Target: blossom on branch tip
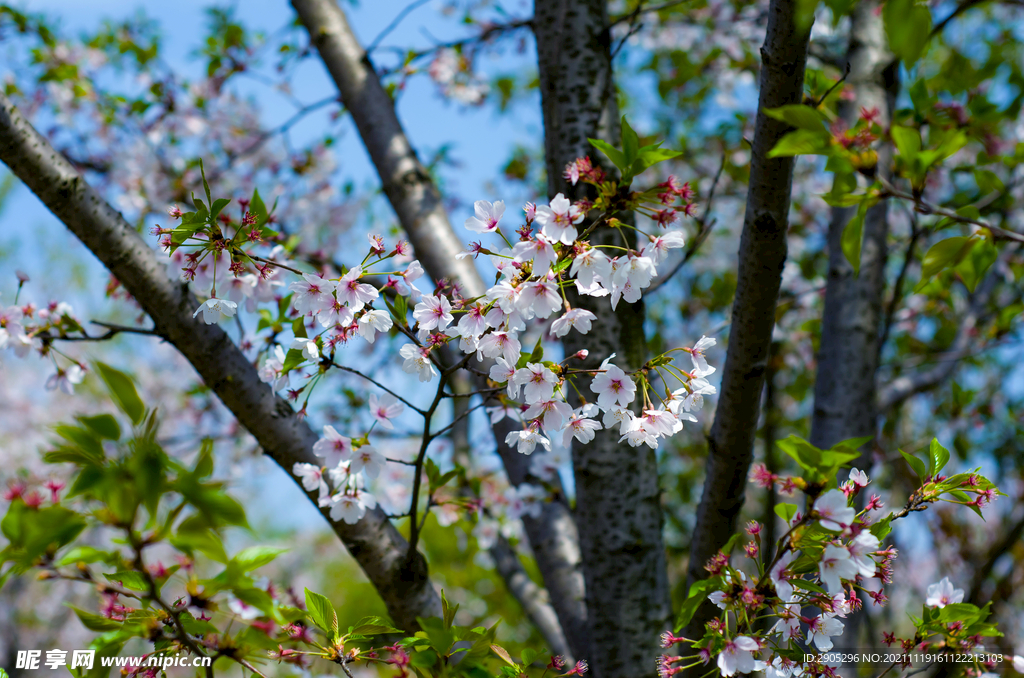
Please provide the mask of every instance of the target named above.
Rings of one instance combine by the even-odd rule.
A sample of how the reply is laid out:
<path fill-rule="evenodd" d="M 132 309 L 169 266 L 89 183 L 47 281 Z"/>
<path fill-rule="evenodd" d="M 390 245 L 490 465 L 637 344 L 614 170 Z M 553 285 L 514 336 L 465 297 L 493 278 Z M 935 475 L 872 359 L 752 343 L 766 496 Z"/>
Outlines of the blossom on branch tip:
<path fill-rule="evenodd" d="M 402 368 L 405 372 L 412 374 L 416 374 L 420 382 L 427 382 L 437 375 L 437 371 L 430 359 L 428 348 L 409 343 L 402 346 L 399 352 L 404 361 Z"/>
<path fill-rule="evenodd" d="M 755 660 L 752 654 L 760 649 L 756 641 L 748 636 L 738 636 L 733 639 L 726 641 L 725 647 L 718 657 L 718 666 L 723 676 L 731 676 L 737 673 L 749 673 L 755 670 Z"/>
<path fill-rule="evenodd" d="M 413 315 L 419 326 L 420 330 L 436 330 L 443 331 L 454 320 L 451 312 L 452 308 L 447 298 L 443 296 L 424 295 L 421 300 L 414 308 Z"/>
<path fill-rule="evenodd" d="M 497 201 L 493 203 L 482 200 L 474 202 L 475 215 L 466 219 L 465 226 L 468 230 L 479 233 L 487 233 L 497 231 L 499 222 L 502 217 L 505 210 L 505 205 L 503 201 Z"/>
<path fill-rule="evenodd" d="M 368 478 L 377 478 L 385 466 L 386 460 L 383 455 L 376 450 L 372 445 L 364 445 L 353 452 L 349 468 L 349 472 L 353 474 L 363 472 Z"/>
<path fill-rule="evenodd" d="M 318 490 L 318 500 L 322 500 L 329 494 L 329 490 L 325 480 L 324 480 L 322 468 L 309 463 L 295 463 L 292 469 L 292 473 L 301 479 L 303 488 L 310 492 Z"/>
<path fill-rule="evenodd" d="M 592 329 L 592 322 L 596 319 L 596 315 L 590 311 L 580 308 L 572 308 L 553 322 L 551 328 L 552 334 L 557 337 L 563 337 L 568 334 L 570 329 L 574 328 L 582 334 L 586 334 Z"/>
<path fill-rule="evenodd" d="M 330 307 L 334 299 L 332 295 L 336 287 L 336 283 L 313 274 L 303 274 L 303 280 L 291 283 L 288 288 L 293 291 L 292 304 L 301 315 L 316 314 Z"/>
<path fill-rule="evenodd" d="M 68 395 L 74 395 L 74 385 L 81 383 L 84 378 L 85 370 L 78 364 L 74 363 L 65 368 L 58 368 L 56 372 L 47 379 L 44 387 L 48 390 L 60 390 Z"/>
<path fill-rule="evenodd" d="M 852 524 L 856 514 L 856 510 L 848 505 L 848 499 L 842 491 L 837 489 L 831 489 L 816 500 L 812 509 L 817 513 L 821 526 L 826 529 L 840 531 Z"/>
<path fill-rule="evenodd" d="M 313 446 L 314 454 L 325 460 L 325 465 L 329 468 L 334 468 L 341 462 L 351 460 L 353 448 L 351 439 L 338 433 L 335 428 L 326 424 L 323 429 L 323 436 Z"/>
<path fill-rule="evenodd" d="M 212 297 L 205 302 L 193 313 L 193 319 L 202 311 L 203 319 L 206 324 L 216 324 L 223 318 L 229 318 L 235 315 L 237 307 L 237 303 L 227 300 Z"/>
<path fill-rule="evenodd" d="M 395 429 L 391 420 L 401 415 L 404 409 L 404 404 L 398 401 L 394 395 L 387 393 L 378 398 L 377 394 L 371 393 L 369 397 L 369 406 L 373 419 L 382 426 L 388 429 Z"/>
<path fill-rule="evenodd" d="M 524 397 L 527 403 L 534 403 L 543 400 L 551 399 L 555 386 L 558 382 L 557 375 L 541 363 L 527 363 L 526 367 L 517 369 L 514 375 L 514 380 L 517 385 L 524 387 Z"/>
<path fill-rule="evenodd" d="M 362 315 L 358 321 L 358 333 L 367 341 L 371 344 L 375 342 L 376 334 L 389 331 L 393 327 L 393 322 L 390 316 L 386 311 L 380 310 L 369 310 Z"/>
<path fill-rule="evenodd" d="M 583 220 L 584 214 L 567 199 L 560 192 L 551 201 L 549 206 L 540 206 L 536 208 L 536 220 L 541 226 L 541 232 L 553 241 L 559 241 L 566 245 L 572 245 L 578 234 L 575 225 Z"/>
<path fill-rule="evenodd" d="M 624 407 L 630 404 L 635 397 L 636 387 L 631 378 L 619 367 L 612 365 L 595 377 L 590 385 L 591 391 L 597 394 L 597 404 L 603 410 L 607 410 L 617 405 Z"/>
<path fill-rule="evenodd" d="M 927 587 L 927 597 L 925 602 L 925 606 L 942 608 L 950 604 L 961 603 L 964 598 L 964 589 L 955 589 L 948 577 L 944 577 L 942 580 Z"/>

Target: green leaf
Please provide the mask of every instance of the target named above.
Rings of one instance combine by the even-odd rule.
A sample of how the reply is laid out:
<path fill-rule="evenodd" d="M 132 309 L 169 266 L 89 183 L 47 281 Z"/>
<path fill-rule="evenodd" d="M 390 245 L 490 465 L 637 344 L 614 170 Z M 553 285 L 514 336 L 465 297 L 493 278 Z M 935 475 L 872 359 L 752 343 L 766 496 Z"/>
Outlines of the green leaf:
<path fill-rule="evenodd" d="M 597 139 L 588 138 L 588 141 L 596 148 L 609 158 L 616 167 L 621 171 L 625 171 L 629 164 L 622 152 L 617 149 L 607 142 Z"/>
<path fill-rule="evenodd" d="M 323 595 L 313 592 L 306 588 L 305 591 L 305 600 L 308 613 L 313 622 L 320 628 L 326 632 L 331 640 L 337 637 L 338 631 L 338 621 L 336 612 L 331 602 Z"/>
<path fill-rule="evenodd" d="M 207 200 L 212 206 L 213 201 L 211 191 L 209 185 L 205 176 L 205 172 L 202 158 L 200 158 L 199 161 L 201 172 L 202 182 Z"/>
<path fill-rule="evenodd" d="M 269 214 L 265 204 L 258 192 L 258 189 L 255 189 L 248 209 L 256 218 L 255 227 L 259 228 L 266 224 L 269 218 Z"/>
<path fill-rule="evenodd" d="M 101 633 L 118 630 L 122 628 L 123 622 L 116 621 L 100 615 L 86 611 L 74 606 L 70 606 L 82 623 L 88 630 Z"/>
<path fill-rule="evenodd" d="M 137 591 L 149 591 L 149 586 L 142 574 L 138 572 L 128 570 L 125 570 L 103 575 L 110 582 L 119 584 L 125 588 Z"/>
<path fill-rule="evenodd" d="M 543 359 L 544 353 L 542 342 L 543 335 L 538 338 L 535 346 L 528 359 L 528 363 L 538 363 Z"/>
<path fill-rule="evenodd" d="M 891 522 L 893 518 L 893 514 L 891 512 L 887 517 L 873 524 L 868 530 L 880 541 L 884 539 L 891 531 Z"/>
<path fill-rule="evenodd" d="M 523 666 L 527 666 L 531 665 L 539 653 L 531 648 L 525 648 L 522 650 L 521 657 Z"/>
<path fill-rule="evenodd" d="M 988 270 L 998 257 L 998 251 L 994 244 L 988 239 L 982 239 L 971 247 L 967 254 L 955 267 L 955 271 L 969 291 L 974 292 L 978 284 L 984 277 Z"/>
<path fill-rule="evenodd" d="M 803 129 L 818 132 L 824 130 L 824 123 L 822 115 L 814 108 L 799 104 L 794 104 L 764 110 L 765 114 L 772 118 L 785 122 L 798 129 Z"/>
<path fill-rule="evenodd" d="M 816 131 L 805 129 L 798 129 L 784 135 L 769 153 L 768 158 L 785 157 L 807 154 L 827 154 L 830 150 L 831 146 L 830 142 L 831 136 L 826 130 Z"/>
<path fill-rule="evenodd" d="M 220 198 L 212 203 L 211 214 L 211 221 L 216 221 L 221 211 L 231 202 L 230 199 Z"/>
<path fill-rule="evenodd" d="M 937 439 L 933 439 L 930 443 L 927 470 L 928 476 L 935 477 L 947 463 L 950 457 L 949 451 L 940 444 Z"/>
<path fill-rule="evenodd" d="M 357 635 L 368 636 L 393 633 L 398 634 L 402 631 L 395 628 L 383 618 L 376 616 L 370 616 L 362 619 L 353 626 L 348 634 L 353 635 Z"/>
<path fill-rule="evenodd" d="M 798 507 L 794 504 L 786 503 L 777 503 L 774 508 L 774 512 L 786 523 L 789 524 L 798 511 Z"/>
<path fill-rule="evenodd" d="M 90 429 L 102 438 L 115 441 L 120 439 L 121 433 L 120 427 L 116 419 L 111 414 L 103 414 L 94 416 L 83 416 L 77 417 L 78 421 Z"/>
<path fill-rule="evenodd" d="M 232 560 L 243 572 L 248 572 L 259 568 L 270 563 L 278 556 L 288 551 L 288 549 L 263 546 L 255 546 L 244 549 L 235 556 Z"/>
<path fill-rule="evenodd" d="M 289 349 L 286 354 L 285 360 L 283 365 L 282 372 L 286 373 L 305 362 L 305 359 L 301 351 L 294 349 Z"/>
<path fill-rule="evenodd" d="M 795 578 L 788 581 L 795 587 L 815 592 L 821 594 L 828 595 L 826 591 L 822 587 L 815 583 L 804 579 Z"/>
<path fill-rule="evenodd" d="M 845 257 L 852 267 L 855 275 L 859 275 L 859 269 L 861 261 L 861 255 L 863 243 L 863 229 L 866 211 L 863 209 L 858 209 L 857 213 L 851 218 L 844 228 L 841 237 L 841 246 Z"/>
<path fill-rule="evenodd" d="M 900 449 L 899 451 L 901 455 L 907 462 L 921 481 L 923 482 L 927 474 L 925 463 L 915 456 L 909 454 Z"/>
<path fill-rule="evenodd" d="M 621 117 L 621 138 L 624 158 L 627 166 L 633 163 L 638 157 L 639 145 L 639 138 L 637 134 L 628 123 L 625 116 Z"/>
<path fill-rule="evenodd" d="M 882 9 L 883 24 L 888 40 L 889 48 L 896 57 L 902 60 L 908 69 L 917 62 L 927 44 L 932 28 L 931 14 L 927 6 L 915 0 L 886 0 Z"/>
<path fill-rule="evenodd" d="M 713 577 L 708 579 L 695 582 L 690 586 L 686 600 L 683 603 L 677 616 L 675 625 L 677 634 L 690 621 L 700 605 L 704 601 L 711 591 L 715 590 L 721 586 L 722 582 L 721 577 Z"/>
<path fill-rule="evenodd" d="M 494 644 L 491 647 L 492 651 L 504 661 L 511 666 L 518 668 L 519 665 L 512 659 L 510 655 L 505 649 L 498 645 Z"/>
<path fill-rule="evenodd" d="M 917 157 L 921 150 L 921 138 L 918 130 L 910 128 L 893 125 L 891 128 L 891 135 L 899 153 L 907 162 L 911 162 Z"/>
<path fill-rule="evenodd" d="M 117 370 L 102 362 L 97 362 L 96 367 L 101 377 L 107 386 L 115 402 L 122 411 L 129 416 L 133 424 L 137 425 L 142 422 L 145 414 L 145 408 L 139 396 L 131 379 L 121 371 Z"/>
<path fill-rule="evenodd" d="M 931 282 L 934 277 L 944 269 L 957 264 L 966 256 L 978 241 L 974 238 L 961 236 L 955 236 L 941 241 L 931 246 L 924 256 L 922 263 L 921 280 L 918 286 L 919 289 Z"/>

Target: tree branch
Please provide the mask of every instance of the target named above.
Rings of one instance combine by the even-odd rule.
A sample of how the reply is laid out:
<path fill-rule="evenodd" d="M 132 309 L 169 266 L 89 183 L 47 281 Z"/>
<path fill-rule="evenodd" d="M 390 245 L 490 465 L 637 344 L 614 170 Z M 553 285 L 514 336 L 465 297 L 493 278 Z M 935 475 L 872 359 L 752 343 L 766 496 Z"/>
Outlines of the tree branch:
<path fill-rule="evenodd" d="M 288 473 L 296 462 L 320 464 L 311 449 L 317 438 L 306 422 L 298 418 L 290 406 L 259 379 L 256 369 L 218 325 L 207 325 L 191 317 L 198 303 L 186 286 L 167 278 L 166 266 L 142 238 L 29 123 L 4 94 L 0 93 L 0 159 L 100 260 L 152 318 L 155 332 L 176 347 L 267 453 Z M 428 580 L 426 562 L 421 558 L 410 565 L 406 559 L 406 542 L 379 508 L 354 525 L 334 521 L 330 524 L 365 572 L 385 602 L 395 624 L 410 632 L 419 628 L 416 617 L 440 614 L 440 599 Z M 312 502 L 317 495 L 307 493 Z"/>
<path fill-rule="evenodd" d="M 707 576 L 704 565 L 732 536 L 744 498 L 774 322 L 783 268 L 787 254 L 787 233 L 792 184 L 793 160 L 768 157 L 768 153 L 790 128 L 764 114 L 766 109 L 801 102 L 810 28 L 798 28 L 796 0 L 771 0 L 765 42 L 762 48 L 759 101 L 752 151 L 748 196 L 739 250 L 738 276 L 720 395 L 710 436 L 704 488 L 691 544 L 687 581 L 688 585 Z M 718 608 L 704 604 L 682 634 L 692 638 L 702 636 L 704 624 Z"/>
<path fill-rule="evenodd" d="M 933 388 L 952 376 L 960 360 L 970 353 L 971 344 L 975 341 L 976 329 L 985 311 L 998 280 L 998 269 L 1018 248 L 1012 245 L 1003 249 L 993 268 L 979 285 L 971 298 L 967 311 L 959 322 L 957 333 L 950 347 L 945 352 L 941 363 L 930 369 L 898 377 L 879 391 L 877 402 L 878 411 L 882 412 L 899 404 L 912 396 Z"/>

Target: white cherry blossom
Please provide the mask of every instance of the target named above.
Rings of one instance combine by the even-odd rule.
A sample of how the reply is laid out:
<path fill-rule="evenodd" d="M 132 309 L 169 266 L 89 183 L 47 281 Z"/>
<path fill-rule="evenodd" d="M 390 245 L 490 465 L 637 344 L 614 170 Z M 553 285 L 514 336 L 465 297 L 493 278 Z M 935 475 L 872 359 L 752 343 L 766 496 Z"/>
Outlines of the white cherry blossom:
<path fill-rule="evenodd" d="M 924 605 L 931 607 L 935 607 L 942 608 L 950 604 L 961 603 L 964 598 L 964 590 L 955 588 L 947 576 L 936 583 L 929 585 L 927 589 L 927 597 Z"/>
<path fill-rule="evenodd" d="M 194 319 L 201 311 L 203 315 L 203 321 L 207 324 L 215 324 L 224 318 L 230 318 L 235 315 L 237 308 L 237 304 L 230 300 L 211 297 L 201 305 L 193 314 Z"/>
<path fill-rule="evenodd" d="M 394 430 L 394 426 L 391 420 L 401 415 L 404 410 L 404 405 L 394 395 L 387 393 L 378 398 L 377 394 L 371 393 L 369 397 L 369 406 L 373 419 L 382 426 L 390 430 Z"/>

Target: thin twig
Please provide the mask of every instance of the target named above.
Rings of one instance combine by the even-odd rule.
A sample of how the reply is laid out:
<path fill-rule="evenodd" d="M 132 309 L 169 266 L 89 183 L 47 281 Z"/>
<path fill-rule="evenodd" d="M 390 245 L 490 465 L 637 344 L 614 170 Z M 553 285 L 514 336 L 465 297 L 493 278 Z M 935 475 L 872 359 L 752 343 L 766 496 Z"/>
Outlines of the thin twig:
<path fill-rule="evenodd" d="M 668 282 L 696 253 L 700 247 L 707 239 L 716 224 L 716 220 L 708 221 L 716 189 L 723 173 L 726 162 L 726 155 L 723 151 L 722 159 L 709 191 L 703 215 L 697 221 L 701 228 L 691 242 L 683 256 L 666 275 L 662 276 L 647 290 L 647 295 L 651 294 Z"/>
<path fill-rule="evenodd" d="M 328 360 L 330 365 L 342 371 L 356 375 L 371 383 L 385 392 L 391 395 L 411 409 L 422 415 L 426 415 L 426 411 L 416 406 L 401 396 L 374 379 L 359 371 L 339 364 L 333 360 Z"/>
<path fill-rule="evenodd" d="M 989 230 L 993 238 L 999 240 L 1006 240 L 1024 243 L 1024 235 L 995 226 L 984 221 L 963 216 L 952 210 L 928 203 L 922 197 L 900 190 L 882 177 L 877 178 L 884 190 L 884 194 L 879 197 L 891 196 L 911 201 L 915 206 L 916 211 L 923 214 L 933 214 L 945 217 L 957 222 L 968 224 Z"/>
<path fill-rule="evenodd" d="M 384 38 L 388 36 L 411 12 L 430 1 L 428 0 L 416 0 L 405 7 L 371 42 L 364 51 L 367 55 L 372 54 Z"/>

